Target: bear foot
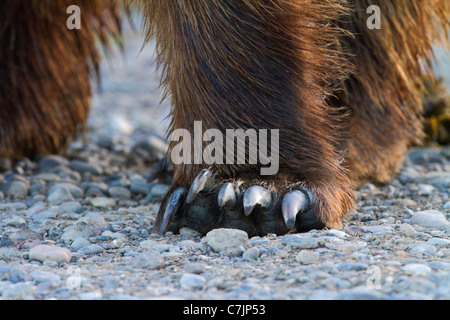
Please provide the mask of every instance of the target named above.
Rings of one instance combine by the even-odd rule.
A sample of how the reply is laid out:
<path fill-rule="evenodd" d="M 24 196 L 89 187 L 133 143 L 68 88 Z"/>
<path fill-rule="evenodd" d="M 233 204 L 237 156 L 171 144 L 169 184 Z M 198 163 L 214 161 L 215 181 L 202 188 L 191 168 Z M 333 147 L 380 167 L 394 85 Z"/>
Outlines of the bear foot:
<path fill-rule="evenodd" d="M 278 181 L 265 181 L 256 179 L 222 180 L 210 169 L 204 169 L 198 175 L 191 186 L 173 188 L 160 212 L 162 216 L 158 231 L 162 233 L 167 230 L 178 232 L 183 226 L 205 233 L 216 228 L 230 228 L 244 230 L 251 236 L 273 234 L 280 235 L 295 231 L 303 231 L 323 228 L 324 224 L 317 218 L 313 211 L 314 197 L 310 191 L 299 183 L 294 184 Z"/>

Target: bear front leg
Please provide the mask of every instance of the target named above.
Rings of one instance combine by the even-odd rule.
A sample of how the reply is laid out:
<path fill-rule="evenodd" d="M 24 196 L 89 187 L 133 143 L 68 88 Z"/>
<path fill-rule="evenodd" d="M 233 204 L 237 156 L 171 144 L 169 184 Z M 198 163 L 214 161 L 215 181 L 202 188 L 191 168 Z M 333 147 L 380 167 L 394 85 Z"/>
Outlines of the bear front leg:
<path fill-rule="evenodd" d="M 354 198 L 353 186 L 342 163 L 343 155 L 337 150 L 341 144 L 341 115 L 326 104 L 326 97 L 332 93 L 331 84 L 344 78 L 346 61 L 340 56 L 337 31 L 331 23 L 343 10 L 338 1 L 328 1 L 324 4 L 308 1 L 225 1 L 141 1 L 147 18 L 148 36 L 156 39 L 165 88 L 172 101 L 170 134 L 185 132 L 202 137 L 211 129 L 227 137 L 227 130 L 279 132 L 278 146 L 277 171 L 269 175 L 262 175 L 260 170 L 268 166 L 259 159 L 252 163 L 251 151 L 247 151 L 244 163 L 237 161 L 238 156 L 215 155 L 215 162 L 207 164 L 195 150 L 189 150 L 185 162 L 174 163 L 174 180 L 158 215 L 155 230 L 162 232 L 169 230 L 177 231 L 185 226 L 205 232 L 218 227 L 227 227 L 243 229 L 252 235 L 273 233 L 281 234 L 294 230 L 300 231 L 325 227 L 337 228 L 353 206 Z M 168 149 L 171 156 L 178 145 L 175 140 Z M 201 124 L 202 131 L 195 133 L 195 124 Z M 203 142 L 201 150 L 205 150 L 207 144 Z M 244 146 L 250 146 L 248 139 Z"/>

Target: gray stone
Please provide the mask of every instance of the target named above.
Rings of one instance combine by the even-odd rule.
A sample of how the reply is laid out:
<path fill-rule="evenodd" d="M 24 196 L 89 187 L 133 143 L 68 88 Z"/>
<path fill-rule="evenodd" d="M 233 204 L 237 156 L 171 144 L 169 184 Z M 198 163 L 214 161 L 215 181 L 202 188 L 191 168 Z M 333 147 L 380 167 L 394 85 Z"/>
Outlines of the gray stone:
<path fill-rule="evenodd" d="M 0 248 L 0 261 L 15 261 L 17 260 L 21 257 L 22 253 L 16 249 L 12 248 Z"/>
<path fill-rule="evenodd" d="M 23 218 L 19 216 L 13 216 L 13 217 L 6 219 L 4 222 L 6 226 L 10 226 L 18 228 L 24 227 L 26 223 L 26 220 Z"/>
<path fill-rule="evenodd" d="M 70 192 L 73 197 L 76 198 L 82 198 L 84 194 L 83 190 L 76 185 L 75 184 L 67 183 L 57 183 L 49 189 L 48 193 L 50 194 L 51 193 L 55 190 L 59 188 L 63 188 Z"/>
<path fill-rule="evenodd" d="M 51 282 L 55 284 L 59 283 L 61 281 L 61 277 L 54 273 L 37 270 L 35 270 L 28 275 L 34 280 L 37 284 L 45 282 Z"/>
<path fill-rule="evenodd" d="M 296 261 L 303 265 L 306 265 L 318 263 L 320 260 L 320 254 L 317 252 L 306 250 L 301 250 L 296 257 Z"/>
<path fill-rule="evenodd" d="M 435 245 L 439 247 L 441 247 L 450 248 L 450 241 L 449 239 L 437 238 L 432 238 L 428 240 L 427 243 L 431 245 Z"/>
<path fill-rule="evenodd" d="M 0 292 L 3 300 L 22 300 L 27 299 L 32 297 L 34 293 L 34 287 L 28 284 L 24 283 L 16 283 L 18 284 L 14 284 L 8 285 L 0 289 L 1 290 Z"/>
<path fill-rule="evenodd" d="M 428 293 L 435 289 L 436 285 L 432 282 L 422 277 L 412 277 L 410 275 L 402 276 L 397 277 L 393 284 L 394 291 L 409 293 L 413 292 L 424 293 Z"/>
<path fill-rule="evenodd" d="M 10 197 L 14 199 L 24 199 L 28 196 L 29 189 L 28 185 L 24 182 L 20 181 L 11 181 L 6 183 L 0 187 L 0 190 L 4 192 L 7 197 Z"/>
<path fill-rule="evenodd" d="M 79 219 L 79 222 L 84 222 L 89 225 L 90 225 L 97 229 L 101 229 L 105 228 L 109 225 L 107 221 L 106 221 L 101 213 L 97 212 L 88 212 L 85 216 Z"/>
<path fill-rule="evenodd" d="M 188 237 L 197 238 L 202 236 L 203 235 L 199 232 L 195 230 L 186 227 L 182 227 L 179 232 L 181 237 Z"/>
<path fill-rule="evenodd" d="M 81 247 L 77 252 L 83 255 L 87 255 L 86 256 L 90 255 L 94 255 L 99 254 L 104 252 L 104 249 L 100 246 L 96 244 L 88 244 L 88 245 Z"/>
<path fill-rule="evenodd" d="M 150 201 L 160 201 L 167 192 L 169 190 L 169 186 L 168 185 L 156 184 L 155 186 L 154 184 L 147 196 L 146 199 Z"/>
<path fill-rule="evenodd" d="M 326 248 L 334 250 L 338 252 L 349 254 L 348 253 L 356 252 L 362 249 L 367 246 L 367 243 L 363 241 L 356 241 L 358 242 L 338 243 L 326 243 L 325 246 Z"/>
<path fill-rule="evenodd" d="M 61 180 L 61 179 L 57 174 L 51 173 L 41 173 L 34 176 L 35 181 L 36 180 L 42 180 L 46 182 L 55 182 Z"/>
<path fill-rule="evenodd" d="M 438 211 L 434 210 L 426 210 L 428 211 L 423 211 L 413 214 L 411 221 L 412 224 L 415 224 L 436 229 L 443 230 L 450 228 L 450 223 L 444 214 Z"/>
<path fill-rule="evenodd" d="M 68 213 L 72 213 L 81 208 L 82 207 L 80 203 L 76 201 L 73 201 L 69 202 L 62 203 L 58 206 L 58 210 L 59 212 Z"/>
<path fill-rule="evenodd" d="M 436 252 L 437 251 L 435 246 L 425 243 L 419 243 L 414 245 L 410 248 L 410 252 L 414 254 L 423 254 L 435 256 Z"/>
<path fill-rule="evenodd" d="M 78 222 L 73 225 L 66 228 L 60 239 L 69 242 L 74 240 L 77 238 L 81 237 L 87 239 L 91 236 L 93 235 L 93 230 L 91 226 L 84 222 Z"/>
<path fill-rule="evenodd" d="M 0 281 L 8 281 L 12 283 L 16 283 L 20 282 L 25 281 L 25 272 L 21 269 L 5 264 L 0 264 Z"/>
<path fill-rule="evenodd" d="M 90 245 L 90 242 L 87 240 L 81 237 L 79 237 L 75 239 L 70 246 L 72 249 L 77 250 L 78 250 L 83 247 Z"/>
<path fill-rule="evenodd" d="M 55 219 L 58 217 L 58 213 L 56 210 L 50 209 L 51 210 L 46 210 L 33 214 L 31 217 L 33 221 L 39 221 L 45 219 Z"/>
<path fill-rule="evenodd" d="M 415 236 L 417 233 L 413 227 L 409 224 L 404 223 L 399 226 L 399 231 L 403 234 L 410 237 Z"/>
<path fill-rule="evenodd" d="M 442 160 L 441 154 L 441 150 L 436 148 L 415 148 L 409 153 L 409 157 L 413 163 L 421 165 L 434 162 L 438 163 Z"/>
<path fill-rule="evenodd" d="M 420 176 L 420 174 L 414 167 L 408 166 L 403 169 L 398 178 L 400 182 L 404 184 L 411 183 Z"/>
<path fill-rule="evenodd" d="M 189 263 L 184 265 L 183 266 L 183 270 L 188 273 L 195 274 L 201 274 L 205 272 L 205 264 L 201 263 Z"/>
<path fill-rule="evenodd" d="M 369 232 L 374 234 L 378 236 L 382 236 L 393 232 L 393 230 L 391 227 L 385 226 L 370 226 L 366 227 L 363 227 L 367 233 L 368 232 Z"/>
<path fill-rule="evenodd" d="M 40 245 L 35 247 L 30 250 L 29 255 L 30 260 L 34 260 L 42 262 L 49 261 L 53 261 L 59 264 L 65 263 L 69 263 L 71 259 L 71 252 L 67 249 L 55 246 Z"/>
<path fill-rule="evenodd" d="M 25 210 L 28 208 L 26 204 L 22 203 L 3 203 L 5 204 L 0 204 L 0 211 L 18 211 Z"/>
<path fill-rule="evenodd" d="M 207 282 L 205 278 L 199 275 L 187 273 L 184 273 L 180 279 L 180 287 L 186 290 L 199 290 L 203 288 Z"/>
<path fill-rule="evenodd" d="M 433 186 L 441 190 L 445 190 L 450 187 L 450 172 L 431 172 L 424 175 L 418 177 L 414 179 L 416 183 L 423 184 L 428 184 Z"/>
<path fill-rule="evenodd" d="M 338 266 L 338 270 L 342 272 L 349 271 L 358 271 L 367 270 L 368 266 L 367 264 L 359 263 L 343 263 Z"/>
<path fill-rule="evenodd" d="M 149 133 L 145 136 L 140 138 L 138 142 L 132 147 L 132 152 L 149 161 L 157 161 L 163 156 L 163 152 L 167 149 L 164 139 L 158 135 L 154 133 Z"/>
<path fill-rule="evenodd" d="M 145 269 L 150 270 L 154 270 L 159 269 L 163 266 L 164 262 L 164 258 L 163 257 L 158 251 L 154 250 L 150 250 L 140 254 L 132 259 L 130 264 L 132 267 Z"/>
<path fill-rule="evenodd" d="M 259 258 L 260 252 L 258 248 L 254 247 L 251 248 L 247 250 L 243 253 L 243 257 L 244 259 L 253 260 L 257 260 Z"/>
<path fill-rule="evenodd" d="M 131 192 L 135 194 L 142 194 L 146 195 L 149 194 L 152 188 L 152 185 L 146 182 L 145 180 L 141 179 L 133 179 L 131 183 L 130 188 Z"/>
<path fill-rule="evenodd" d="M 319 242 L 317 238 L 307 237 L 300 235 L 294 234 L 292 235 L 288 235 L 284 236 L 281 238 L 281 242 L 286 245 L 289 245 L 295 248 L 302 249 L 315 249 L 319 247 Z"/>
<path fill-rule="evenodd" d="M 48 194 L 47 199 L 48 203 L 52 204 L 53 205 L 57 205 L 66 202 L 71 202 L 75 201 L 75 199 L 71 193 L 67 188 L 61 187 L 56 187 L 58 188 L 53 188 Z"/>
<path fill-rule="evenodd" d="M 109 195 L 113 198 L 122 199 L 130 199 L 132 195 L 131 191 L 129 189 L 122 187 L 110 187 L 108 190 Z"/>
<path fill-rule="evenodd" d="M 9 236 L 9 239 L 15 243 L 28 241 L 33 240 L 42 240 L 42 236 L 38 233 L 28 229 L 23 229 L 17 231 L 13 233 Z"/>
<path fill-rule="evenodd" d="M 27 215 L 25 216 L 31 216 L 39 212 L 43 211 L 47 209 L 47 204 L 43 202 L 38 202 L 28 209 L 25 214 Z"/>
<path fill-rule="evenodd" d="M 326 234 L 324 235 L 329 236 L 337 237 L 341 239 L 345 239 L 349 237 L 349 235 L 343 231 L 337 230 L 333 229 L 335 230 L 327 230 Z"/>
<path fill-rule="evenodd" d="M 406 208 L 413 208 L 417 207 L 417 203 L 414 200 L 406 198 L 404 199 L 398 199 L 394 201 L 394 204 L 398 206 L 400 206 Z"/>
<path fill-rule="evenodd" d="M 419 190 L 419 194 L 423 196 L 428 196 L 432 194 L 435 189 L 432 185 L 424 184 L 419 184 L 418 186 Z"/>
<path fill-rule="evenodd" d="M 54 155 L 50 156 L 47 156 L 41 159 L 38 164 L 41 171 L 52 171 L 57 167 L 61 167 L 68 166 L 69 162 L 66 158 L 60 156 Z"/>
<path fill-rule="evenodd" d="M 90 173 L 96 175 L 100 175 L 103 173 L 103 169 L 99 166 L 98 165 L 92 164 L 77 160 L 71 160 L 69 164 L 69 168 L 76 171 L 80 173 Z"/>
<path fill-rule="evenodd" d="M 409 264 L 405 266 L 402 269 L 405 273 L 418 276 L 425 276 L 432 272 L 432 270 L 429 266 L 422 264 Z"/>
<path fill-rule="evenodd" d="M 116 206 L 116 202 L 115 200 L 111 198 L 101 197 L 97 197 L 92 199 L 91 198 L 90 203 L 94 206 L 100 208 L 107 208 Z"/>
<path fill-rule="evenodd" d="M 241 246 L 245 248 L 251 247 L 248 236 L 246 232 L 240 230 L 230 229 L 217 229 L 211 231 L 206 235 L 205 239 L 207 244 L 211 247 L 214 252 L 223 252 L 227 253 L 235 250 Z"/>
<path fill-rule="evenodd" d="M 154 246 L 158 244 L 156 241 L 150 240 L 145 240 L 141 242 L 140 243 L 140 247 L 145 250 L 149 250 L 153 249 Z"/>
<path fill-rule="evenodd" d="M 102 289 L 106 291 L 108 291 L 116 289 L 119 285 L 120 281 L 119 280 L 116 276 L 109 275 L 105 275 L 107 276 L 103 277 L 103 282 Z"/>

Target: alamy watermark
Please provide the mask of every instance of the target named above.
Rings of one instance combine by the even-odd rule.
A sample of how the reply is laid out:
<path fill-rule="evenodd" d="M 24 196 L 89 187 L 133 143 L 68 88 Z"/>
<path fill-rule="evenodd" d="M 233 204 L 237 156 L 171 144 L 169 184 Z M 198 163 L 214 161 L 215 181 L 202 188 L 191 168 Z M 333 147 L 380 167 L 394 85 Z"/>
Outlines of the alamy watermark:
<path fill-rule="evenodd" d="M 72 5 L 67 8 L 66 14 L 71 14 L 67 20 L 66 25 L 69 30 L 73 30 L 75 29 L 80 30 L 81 28 L 81 10 L 79 6 L 75 5 Z"/>
<path fill-rule="evenodd" d="M 370 5 L 367 9 L 366 13 L 372 15 L 368 18 L 367 23 L 367 27 L 370 31 L 375 29 L 380 30 L 381 28 L 381 10 L 379 6 L 375 5 Z"/>
<path fill-rule="evenodd" d="M 267 167 L 261 167 L 260 174 L 264 176 L 273 175 L 277 174 L 279 170 L 279 147 L 280 133 L 278 129 L 259 129 L 261 130 L 251 129 L 246 130 L 240 129 L 227 129 L 224 133 L 218 129 L 209 129 L 203 132 L 203 125 L 201 121 L 196 121 L 194 124 L 194 130 L 193 135 L 187 129 L 177 129 L 173 131 L 170 140 L 174 145 L 171 152 L 171 160 L 175 165 L 188 164 L 192 164 L 221 165 L 225 164 L 230 165 L 236 164 L 241 165 L 247 164 L 252 165 L 261 165 Z"/>
<path fill-rule="evenodd" d="M 66 24 L 69 30 L 75 30 L 73 29 L 80 30 L 81 28 L 81 10 L 79 6 L 75 5 L 72 5 L 67 8 L 67 14 L 70 14 Z M 370 15 L 367 21 L 367 28 L 371 30 L 377 29 L 381 29 L 381 10 L 379 6 L 375 5 L 370 5 L 367 9 L 366 13 Z"/>

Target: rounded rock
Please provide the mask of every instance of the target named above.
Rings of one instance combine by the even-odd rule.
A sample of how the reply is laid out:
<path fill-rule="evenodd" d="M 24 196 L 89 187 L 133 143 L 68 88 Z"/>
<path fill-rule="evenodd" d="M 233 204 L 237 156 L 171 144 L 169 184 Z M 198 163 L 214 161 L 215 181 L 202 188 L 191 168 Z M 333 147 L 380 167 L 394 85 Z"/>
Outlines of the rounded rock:
<path fill-rule="evenodd" d="M 48 261 L 52 261 L 60 264 L 65 263 L 69 263 L 72 257 L 71 252 L 67 249 L 55 246 L 43 245 L 38 245 L 30 250 L 29 255 L 30 260 L 34 260 L 42 262 Z"/>
<path fill-rule="evenodd" d="M 320 254 L 316 252 L 305 250 L 303 250 L 299 252 L 300 253 L 296 256 L 296 260 L 303 265 L 313 264 L 319 262 L 320 258 Z"/>
<path fill-rule="evenodd" d="M 245 248 L 250 247 L 250 242 L 248 236 L 246 232 L 240 230 L 230 229 L 217 229 L 211 231 L 207 234 L 205 238 L 206 242 L 212 249 L 215 253 L 223 252 L 227 253 L 231 252 L 241 246 Z"/>
<path fill-rule="evenodd" d="M 444 214 L 438 211 L 434 210 L 426 210 L 428 211 L 423 211 L 413 214 L 411 221 L 412 224 L 422 225 L 423 226 L 436 229 L 443 230 L 450 228 L 450 223 L 447 219 Z"/>
<path fill-rule="evenodd" d="M 180 287 L 186 290 L 198 290 L 203 288 L 206 283 L 206 279 L 204 277 L 194 274 L 186 273 L 185 272 L 180 279 Z"/>

